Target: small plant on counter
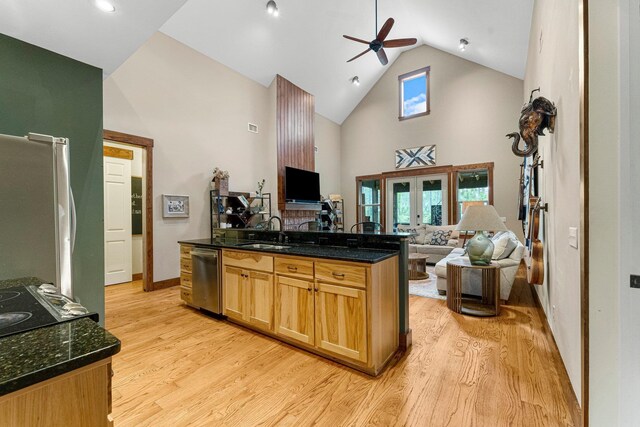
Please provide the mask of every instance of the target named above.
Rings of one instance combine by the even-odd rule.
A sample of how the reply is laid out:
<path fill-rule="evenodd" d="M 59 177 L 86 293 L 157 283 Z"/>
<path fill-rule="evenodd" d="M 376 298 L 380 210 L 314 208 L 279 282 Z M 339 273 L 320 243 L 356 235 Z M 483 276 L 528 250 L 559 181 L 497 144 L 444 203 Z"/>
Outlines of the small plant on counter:
<path fill-rule="evenodd" d="M 265 179 L 263 179 L 257 183 L 258 187 L 257 194 L 258 197 L 261 197 L 262 195 L 262 191 L 265 184 Z"/>
<path fill-rule="evenodd" d="M 213 170 L 213 178 L 211 182 L 211 186 L 212 190 L 218 190 L 220 195 L 228 195 L 228 180 L 230 175 L 228 171 L 222 170 L 217 167 Z"/>

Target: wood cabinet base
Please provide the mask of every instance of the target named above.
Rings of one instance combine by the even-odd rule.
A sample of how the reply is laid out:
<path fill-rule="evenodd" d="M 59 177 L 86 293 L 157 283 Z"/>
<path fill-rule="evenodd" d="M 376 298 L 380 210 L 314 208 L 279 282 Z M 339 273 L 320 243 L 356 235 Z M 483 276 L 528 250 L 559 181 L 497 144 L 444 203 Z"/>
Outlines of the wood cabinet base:
<path fill-rule="evenodd" d="M 110 427 L 114 425 L 111 419 L 111 357 L 12 393 L 0 397 L 0 425 L 5 426 L 24 426 L 55 427 L 59 426 L 74 427 L 86 426 L 99 427 Z"/>

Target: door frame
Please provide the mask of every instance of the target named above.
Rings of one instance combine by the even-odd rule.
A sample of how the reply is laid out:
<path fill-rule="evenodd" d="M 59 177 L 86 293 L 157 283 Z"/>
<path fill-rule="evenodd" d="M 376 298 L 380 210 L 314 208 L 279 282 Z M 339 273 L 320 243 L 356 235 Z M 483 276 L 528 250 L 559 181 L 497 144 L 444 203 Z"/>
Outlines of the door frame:
<path fill-rule="evenodd" d="M 104 129 L 103 132 L 103 140 L 127 144 L 140 147 L 144 150 L 146 155 L 145 166 L 145 213 L 143 225 L 143 254 L 144 258 L 143 267 L 143 291 L 152 291 L 156 289 L 154 285 L 153 276 L 153 149 L 154 143 L 153 139 Z"/>

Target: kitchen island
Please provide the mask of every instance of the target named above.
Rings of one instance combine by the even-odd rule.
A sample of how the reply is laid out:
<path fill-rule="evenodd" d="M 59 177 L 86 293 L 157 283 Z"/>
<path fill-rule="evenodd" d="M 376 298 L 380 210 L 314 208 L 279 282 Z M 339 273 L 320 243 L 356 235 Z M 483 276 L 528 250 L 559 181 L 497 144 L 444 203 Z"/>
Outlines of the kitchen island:
<path fill-rule="evenodd" d="M 109 419 L 111 412 L 111 357 L 120 351 L 120 341 L 89 318 L 81 318 L 19 333 L 0 338 L 0 419 L 4 425 L 75 426 L 87 425 L 96 426 L 108 426 L 113 424 Z M 41 281 L 35 278 L 0 281 L 0 290 L 18 286 L 41 285 Z"/>
<path fill-rule="evenodd" d="M 371 243 L 371 236 L 352 235 L 341 233 L 338 241 L 325 233 L 288 232 L 285 238 L 272 232 L 227 232 L 223 238 L 180 241 L 181 297 L 189 305 L 199 308 L 192 298 L 192 276 L 191 253 L 196 247 L 220 250 L 219 276 L 222 287 L 222 313 L 228 320 L 372 375 L 378 375 L 401 345 L 400 291 L 403 278 L 401 245 L 396 234 L 390 239 L 378 235 L 376 244 Z"/>

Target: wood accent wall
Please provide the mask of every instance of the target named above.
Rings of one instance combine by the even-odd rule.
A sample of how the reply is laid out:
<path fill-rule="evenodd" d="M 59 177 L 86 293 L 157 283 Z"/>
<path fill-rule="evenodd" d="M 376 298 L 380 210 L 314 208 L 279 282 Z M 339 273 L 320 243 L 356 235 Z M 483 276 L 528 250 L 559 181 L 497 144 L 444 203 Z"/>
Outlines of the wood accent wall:
<path fill-rule="evenodd" d="M 315 97 L 303 90 L 281 76 L 277 74 L 276 79 L 276 130 L 278 181 L 278 207 L 281 213 L 285 228 L 290 229 L 297 228 L 297 224 L 309 220 L 313 220 L 315 216 L 313 212 L 303 211 L 286 211 L 285 206 L 284 175 L 286 166 L 315 172 L 315 148 L 314 137 Z"/>

